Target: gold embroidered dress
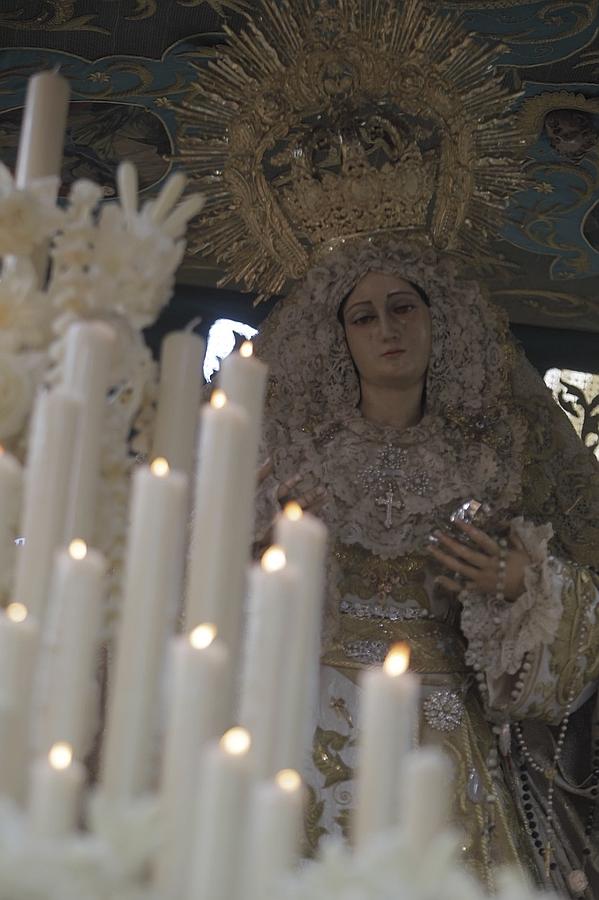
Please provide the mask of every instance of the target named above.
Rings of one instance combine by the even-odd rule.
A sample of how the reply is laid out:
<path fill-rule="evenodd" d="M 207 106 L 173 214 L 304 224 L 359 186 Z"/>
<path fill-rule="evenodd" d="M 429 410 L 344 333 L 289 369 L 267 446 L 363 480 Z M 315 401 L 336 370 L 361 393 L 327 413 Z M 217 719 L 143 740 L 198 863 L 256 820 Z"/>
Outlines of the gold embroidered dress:
<path fill-rule="evenodd" d="M 275 511 L 277 485 L 298 472 L 307 486 L 325 485 L 327 494 L 322 516 L 330 528 L 327 601 L 323 621 L 322 662 L 314 720 L 314 743 L 306 768 L 310 799 L 306 838 L 312 852 L 323 835 L 347 831 L 353 799 L 352 783 L 359 723 L 359 670 L 382 661 L 391 642 L 408 640 L 412 653 L 411 667 L 422 676 L 420 741 L 441 745 L 455 764 L 453 824 L 459 830 L 464 861 L 492 889 L 495 865 L 514 861 L 567 896 L 596 897 L 599 864 L 594 836 L 599 774 L 599 719 L 595 706 L 595 682 L 599 674 L 596 567 L 599 560 L 599 473 L 593 457 L 582 445 L 543 384 L 510 339 L 504 317 L 488 303 L 474 283 L 458 281 L 450 265 L 430 251 L 402 244 L 364 241 L 333 253 L 310 273 L 300 288 L 269 315 L 255 346 L 271 370 L 265 422 L 265 449 L 273 459 L 273 472 L 260 488 L 258 528 L 264 530 Z M 390 272 L 422 287 L 431 301 L 432 353 L 427 375 L 424 418 L 404 431 L 366 421 L 358 412 L 359 384 L 337 313 L 343 299 L 367 271 Z M 425 551 L 433 529 L 447 526 L 451 512 L 472 497 L 490 505 L 489 533 L 516 536 L 530 556 L 523 594 L 513 603 L 463 590 L 457 599 L 435 585 L 436 571 Z"/>

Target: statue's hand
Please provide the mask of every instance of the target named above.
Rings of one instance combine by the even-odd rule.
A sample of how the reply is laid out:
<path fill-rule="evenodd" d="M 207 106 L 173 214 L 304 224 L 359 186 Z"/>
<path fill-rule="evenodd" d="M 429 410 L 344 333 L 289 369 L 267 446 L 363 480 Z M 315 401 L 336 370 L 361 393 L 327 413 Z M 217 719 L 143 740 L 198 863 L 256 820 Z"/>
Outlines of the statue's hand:
<path fill-rule="evenodd" d="M 492 595 L 496 594 L 499 580 L 499 565 L 501 550 L 498 542 L 473 525 L 461 522 L 454 523 L 469 537 L 476 547 L 468 547 L 440 531 L 433 533 L 439 544 L 430 547 L 429 553 L 455 577 L 439 576 L 437 582 L 452 593 L 459 593 L 463 588 Z M 506 600 L 515 601 L 524 591 L 524 571 L 531 561 L 520 542 L 512 540 L 506 554 L 505 583 L 503 593 Z"/>
<path fill-rule="evenodd" d="M 326 498 L 327 490 L 323 485 L 318 485 L 308 488 L 306 487 L 302 488 L 302 482 L 305 478 L 301 474 L 297 474 L 279 485 L 276 497 L 282 509 L 289 502 L 293 501 L 299 504 L 302 510 L 315 514 L 319 512 Z"/>
<path fill-rule="evenodd" d="M 326 488 L 320 485 L 302 490 L 301 483 L 304 477 L 298 474 L 279 484 L 275 495 L 278 503 L 282 509 L 289 501 L 296 501 L 304 511 L 317 514 L 321 508 L 326 498 Z M 264 534 L 254 542 L 252 556 L 258 558 L 272 542 L 276 517 L 275 517 Z M 259 468 L 257 474 L 257 481 L 258 485 L 262 484 L 273 471 L 272 459 L 268 458 Z"/>

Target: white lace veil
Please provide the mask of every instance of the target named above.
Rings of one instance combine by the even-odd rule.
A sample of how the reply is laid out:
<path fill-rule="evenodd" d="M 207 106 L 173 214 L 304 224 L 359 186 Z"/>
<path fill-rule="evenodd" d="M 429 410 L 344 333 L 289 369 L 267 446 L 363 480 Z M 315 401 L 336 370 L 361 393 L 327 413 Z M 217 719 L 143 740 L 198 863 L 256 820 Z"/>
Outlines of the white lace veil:
<path fill-rule="evenodd" d="M 256 341 L 256 354 L 269 364 L 270 374 L 265 414 L 264 453 L 273 456 L 274 474 L 264 487 L 259 512 L 264 517 L 272 514 L 273 485 L 302 468 L 316 469 L 323 445 L 346 422 L 359 424 L 358 440 L 388 441 L 388 431 L 359 419 L 359 383 L 338 315 L 341 302 L 368 271 L 390 272 L 422 287 L 431 302 L 432 350 L 426 383 L 426 407 L 423 422 L 410 431 L 412 436 L 439 448 L 439 453 L 465 461 L 466 470 L 479 467 L 474 482 L 485 486 L 487 499 L 504 513 L 525 514 L 537 522 L 551 521 L 557 533 L 557 544 L 571 558 L 595 565 L 599 560 L 599 479 L 597 465 L 555 403 L 548 389 L 511 339 L 506 315 L 487 300 L 476 283 L 459 279 L 453 262 L 428 249 L 402 242 L 353 241 L 332 252 L 313 268 L 301 285 L 277 305 L 264 324 Z M 435 510 L 454 502 L 462 488 L 439 485 L 438 498 L 412 512 L 409 527 L 420 538 L 434 525 Z M 347 508 L 330 508 L 324 516 L 336 535 L 360 542 L 360 534 L 347 530 Z M 388 557 L 391 552 L 387 534 L 370 530 L 369 548 Z M 329 477 L 342 481 L 344 472 L 334 473 Z"/>

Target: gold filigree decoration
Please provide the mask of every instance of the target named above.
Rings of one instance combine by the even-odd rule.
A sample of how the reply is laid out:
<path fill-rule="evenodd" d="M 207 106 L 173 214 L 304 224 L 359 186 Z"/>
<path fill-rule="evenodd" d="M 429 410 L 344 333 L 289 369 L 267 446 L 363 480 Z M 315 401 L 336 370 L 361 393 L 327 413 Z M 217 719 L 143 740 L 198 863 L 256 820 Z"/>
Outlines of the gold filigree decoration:
<path fill-rule="evenodd" d="M 571 3 L 564 0 L 547 0 L 536 8 L 522 13 L 523 0 L 444 0 L 444 5 L 457 10 L 486 10 L 499 12 L 504 21 L 512 22 L 517 25 L 519 16 L 523 27 L 508 34 L 504 32 L 497 36 L 503 40 L 518 44 L 543 44 L 556 43 L 579 34 L 595 22 L 599 6 L 599 0 L 575 0 Z M 551 26 L 551 32 L 539 35 L 539 26 Z M 514 9 L 513 14 L 500 11 Z"/>
<path fill-rule="evenodd" d="M 261 0 L 241 35 L 226 29 L 228 40 L 215 64 L 202 68 L 185 99 L 171 104 L 178 117 L 178 157 L 208 197 L 205 218 L 189 242 L 193 252 L 212 251 L 229 272 L 222 284 L 236 279 L 266 294 L 280 292 L 288 280 L 302 277 L 318 256 L 339 241 L 366 234 L 407 232 L 438 248 L 468 255 L 479 253 L 499 227 L 508 197 L 525 184 L 519 161 L 520 142 L 515 124 L 506 112 L 515 98 L 493 71 L 499 53 L 468 36 L 451 16 L 435 14 L 418 0 L 408 0 L 399 8 L 394 0 L 373 4 L 360 0 L 344 0 L 332 6 L 318 0 L 306 0 L 293 6 L 276 0 Z"/>
<path fill-rule="evenodd" d="M 583 111 L 593 114 L 599 113 L 599 98 L 589 98 L 582 94 L 565 91 L 543 93 L 525 101 L 518 112 L 518 121 L 522 136 L 527 145 L 532 145 L 537 141 L 542 130 L 546 116 L 549 112 L 559 109 L 567 109 Z"/>
<path fill-rule="evenodd" d="M 342 758 L 341 753 L 349 744 L 350 740 L 349 736 L 333 730 L 325 730 L 318 726 L 315 732 L 313 743 L 313 762 L 317 769 L 324 777 L 324 788 L 351 780 L 353 776 L 353 770 Z"/>
<path fill-rule="evenodd" d="M 573 321 L 592 322 L 599 324 L 596 305 L 593 299 L 565 292 L 539 289 L 516 288 L 512 289 L 499 289 L 491 292 L 492 299 L 501 304 L 509 304 L 513 317 L 517 316 L 516 306 L 531 309 L 536 315 L 543 314 L 559 321 Z"/>
<path fill-rule="evenodd" d="M 319 843 L 321 838 L 329 833 L 327 829 L 322 825 L 322 820 L 324 813 L 325 801 L 318 798 L 315 789 L 310 785 L 306 785 L 306 797 L 304 817 L 304 823 L 305 837 L 303 851 L 303 855 L 308 858 L 314 858 L 318 850 Z"/>
<path fill-rule="evenodd" d="M 225 16 L 229 13 L 242 13 L 248 10 L 250 3 L 243 0 L 177 0 L 177 5 L 182 7 L 193 8 L 205 5 L 211 7 L 216 14 L 220 16 Z M 135 9 L 130 15 L 125 18 L 130 21 L 137 21 L 153 17 L 158 10 L 158 0 L 134 0 L 135 4 Z"/>
<path fill-rule="evenodd" d="M 346 546 L 338 542 L 334 548 L 334 555 L 339 564 L 341 578 L 339 589 L 342 595 L 350 594 L 364 599 L 376 597 L 379 601 L 385 603 L 391 600 L 397 603 L 413 601 L 423 608 L 428 607 L 428 596 L 424 585 L 427 560 L 423 555 L 407 555 L 397 559 L 384 560 L 359 545 Z"/>
<path fill-rule="evenodd" d="M 184 7 L 197 7 L 206 3 L 219 15 L 223 16 L 230 12 L 242 14 L 251 8 L 251 2 L 244 0 L 177 0 L 177 5 Z"/>
<path fill-rule="evenodd" d="M 96 13 L 76 15 L 77 0 L 47 0 L 41 7 L 37 14 L 28 18 L 24 18 L 24 8 L 0 14 L 0 25 L 15 30 L 38 31 L 71 31 L 75 30 L 84 31 L 90 31 L 105 34 L 110 33 L 107 29 L 90 24 L 99 17 Z"/>

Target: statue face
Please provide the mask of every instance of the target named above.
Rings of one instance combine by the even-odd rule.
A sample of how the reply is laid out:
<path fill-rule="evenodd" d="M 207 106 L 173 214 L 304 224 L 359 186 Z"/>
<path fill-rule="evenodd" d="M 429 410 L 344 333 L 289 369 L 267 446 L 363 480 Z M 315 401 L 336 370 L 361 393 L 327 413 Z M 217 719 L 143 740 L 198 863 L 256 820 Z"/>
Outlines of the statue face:
<path fill-rule="evenodd" d="M 343 309 L 343 321 L 348 346 L 362 383 L 367 382 L 373 386 L 405 388 L 424 383 L 431 352 L 431 319 L 429 309 L 410 283 L 394 275 L 380 272 L 369 272 L 360 281 L 346 299 Z"/>

